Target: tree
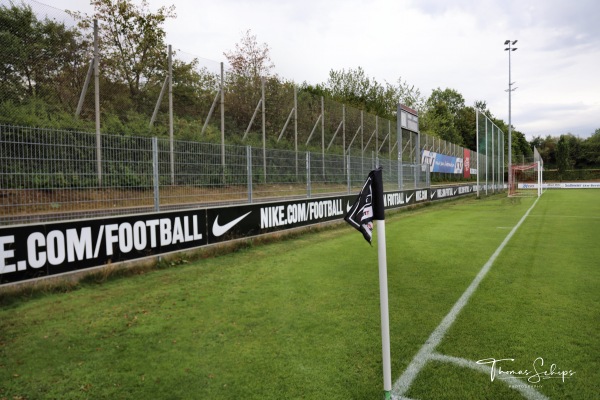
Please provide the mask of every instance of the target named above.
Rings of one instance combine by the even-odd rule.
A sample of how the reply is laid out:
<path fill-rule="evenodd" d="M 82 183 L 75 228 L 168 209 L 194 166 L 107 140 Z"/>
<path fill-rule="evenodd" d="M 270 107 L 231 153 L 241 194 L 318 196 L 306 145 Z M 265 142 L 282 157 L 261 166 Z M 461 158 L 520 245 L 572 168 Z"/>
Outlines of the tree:
<path fill-rule="evenodd" d="M 386 82 L 386 93 L 389 93 L 390 103 L 395 105 L 400 103 L 421 112 L 424 110 L 425 99 L 419 89 L 403 80 L 399 77 L 395 85 L 392 85 Z"/>
<path fill-rule="evenodd" d="M 533 157 L 533 151 L 529 143 L 526 139 L 525 135 L 521 132 L 513 128 L 511 132 L 512 134 L 512 149 L 513 159 L 516 164 L 519 160 L 519 158 L 524 161 Z"/>
<path fill-rule="evenodd" d="M 544 140 L 540 137 L 542 136 L 535 136 L 530 142 L 530 143 L 532 147 L 536 147 L 538 150 L 539 151 L 541 150 L 544 143 Z M 540 153 L 541 155 L 541 152 Z"/>
<path fill-rule="evenodd" d="M 597 129 L 594 134 L 586 139 L 582 139 L 571 134 L 566 134 L 559 137 L 553 137 L 549 135 L 544 138 L 539 136 L 532 139 L 529 145 L 537 147 L 544 161 L 545 166 L 551 168 L 555 167 L 564 170 L 573 168 L 575 169 L 600 167 L 600 129 Z"/>
<path fill-rule="evenodd" d="M 453 89 L 448 88 L 444 90 L 437 88 L 432 93 L 428 99 L 425 106 L 426 110 L 422 119 L 422 126 L 421 131 L 441 138 L 454 144 L 463 145 L 464 143 L 463 137 L 457 126 L 460 110 L 465 108 L 464 99 L 460 93 Z"/>
<path fill-rule="evenodd" d="M 530 143 L 530 147 L 536 147 L 541 156 L 544 161 L 545 168 L 555 168 L 557 162 L 556 156 L 558 137 L 553 137 L 548 135 L 544 138 L 540 136 L 534 137 Z"/>
<path fill-rule="evenodd" d="M 18 6 L 13 4 L 9 7 L 0 6 L 0 99 L 20 102 L 29 97 L 35 97 L 56 100 L 63 103 L 72 101 L 75 82 L 80 78 L 85 67 L 85 43 L 75 29 L 68 28 L 62 23 L 47 19 L 39 20 L 28 5 Z"/>
<path fill-rule="evenodd" d="M 175 59 L 172 66 L 173 78 L 173 95 L 174 109 L 177 115 L 190 120 L 206 118 L 206 114 L 213 101 L 215 94 L 220 88 L 220 77 L 216 74 L 211 72 L 205 67 L 200 68 L 198 59 L 194 59 L 188 63 Z M 157 99 L 160 88 L 156 88 L 156 92 L 152 96 Z"/>
<path fill-rule="evenodd" d="M 266 84 L 272 79 L 277 79 L 276 75 L 271 77 L 271 71 L 274 67 L 270 57 L 270 49 L 266 43 L 261 44 L 257 43 L 257 37 L 248 30 L 243 34 L 240 42 L 235 44 L 235 50 L 223 52 L 232 68 L 232 73 L 228 73 L 225 78 L 226 82 L 225 101 L 229 109 L 227 125 L 229 129 L 235 132 L 244 132 L 248 126 L 258 102 L 261 98 L 262 79 L 265 79 L 265 86 L 272 86 Z M 255 131 L 260 125 L 255 122 L 252 126 Z"/>
<path fill-rule="evenodd" d="M 347 71 L 343 69 L 340 71 L 330 70 L 328 80 L 324 86 L 329 94 L 337 101 L 346 103 L 360 109 L 369 110 L 369 105 L 375 96 L 374 94 L 377 90 L 375 86 L 379 84 L 371 82 L 371 78 L 367 76 L 364 70 L 360 66 L 356 70 L 350 69 Z"/>
<path fill-rule="evenodd" d="M 318 84 L 312 85 L 305 81 L 300 85 L 300 89 L 304 92 L 311 94 L 311 95 L 320 97 L 321 96 L 331 96 L 331 94 L 328 89 L 327 89 L 322 85 L 324 84 Z"/>
<path fill-rule="evenodd" d="M 477 130 L 476 123 L 476 112 L 474 107 L 464 107 L 459 110 L 455 120 L 455 125 L 458 131 L 462 138 L 462 145 L 467 148 L 474 149 L 476 148 L 476 134 Z"/>
<path fill-rule="evenodd" d="M 453 89 L 447 88 L 442 91 L 439 87 L 433 91 L 427 101 L 427 106 L 443 103 L 452 116 L 456 117 L 460 110 L 465 107 L 465 102 L 463 97 L 460 93 Z"/>
<path fill-rule="evenodd" d="M 581 145 L 581 150 L 582 158 L 586 160 L 586 166 L 600 167 L 600 128 L 595 130 L 595 133 L 585 140 Z"/>
<path fill-rule="evenodd" d="M 474 108 L 482 112 L 487 114 L 487 113 L 491 114 L 487 108 L 487 102 L 483 100 L 476 100 L 474 104 Z M 487 115 L 491 118 L 492 117 L 491 115 Z"/>
<path fill-rule="evenodd" d="M 577 168 L 585 164 L 585 160 L 582 157 L 581 147 L 583 142 L 580 138 L 573 135 L 569 133 L 565 136 L 568 143 L 569 155 L 569 164 L 570 168 Z"/>
<path fill-rule="evenodd" d="M 167 60 L 165 38 L 166 34 L 162 25 L 167 19 L 176 17 L 174 6 L 166 7 L 161 7 L 153 14 L 149 9 L 147 0 L 142 0 L 139 6 L 135 5 L 131 0 L 91 0 L 96 12 L 92 16 L 84 15 L 78 12 L 69 12 L 76 18 L 80 20 L 80 28 L 89 30 L 93 25 L 93 19 L 99 20 L 99 37 L 103 75 L 112 81 L 126 85 L 130 95 L 139 106 L 139 98 L 146 88 L 159 84 L 165 74 Z"/>
<path fill-rule="evenodd" d="M 378 115 L 385 118 L 392 119 L 396 118 L 397 107 L 399 103 L 409 106 L 418 110 L 422 109 L 424 101 L 418 89 L 399 78 L 395 84 L 391 84 L 388 82 L 381 84 L 374 79 L 368 76 L 362 68 L 358 67 L 357 69 L 353 69 L 337 71 L 333 70 L 330 71 L 328 81 L 322 86 L 335 100 Z"/>
<path fill-rule="evenodd" d="M 227 59 L 232 68 L 233 73 L 243 77 L 255 80 L 262 77 L 267 77 L 271 76 L 271 72 L 274 68 L 274 64 L 271 60 L 269 47 L 266 43 L 258 44 L 256 35 L 252 35 L 249 28 L 242 37 L 240 42 L 235 44 L 235 50 L 229 51 L 223 53 Z"/>
<path fill-rule="evenodd" d="M 559 172 L 559 176 L 566 172 L 569 168 L 569 144 L 565 135 L 561 135 L 558 141 L 556 150 L 557 164 L 557 168 Z"/>

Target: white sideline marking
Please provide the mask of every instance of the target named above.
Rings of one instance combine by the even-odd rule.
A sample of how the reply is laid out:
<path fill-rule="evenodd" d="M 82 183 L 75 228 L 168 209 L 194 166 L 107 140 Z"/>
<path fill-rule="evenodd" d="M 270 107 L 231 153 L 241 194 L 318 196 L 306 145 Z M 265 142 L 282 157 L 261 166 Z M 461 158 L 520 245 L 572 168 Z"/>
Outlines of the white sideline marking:
<path fill-rule="evenodd" d="M 537 203 L 539 196 L 509 233 L 500 245 L 485 264 L 469 286 L 454 305 L 450 311 L 432 333 L 425 343 L 417 353 L 402 375 L 394 384 L 392 390 L 392 394 L 398 397 L 402 398 L 409 388 L 418 374 L 430 358 L 438 344 L 440 343 L 447 331 L 456 319 L 458 315 L 487 273 L 498 256 L 506 245 Z"/>

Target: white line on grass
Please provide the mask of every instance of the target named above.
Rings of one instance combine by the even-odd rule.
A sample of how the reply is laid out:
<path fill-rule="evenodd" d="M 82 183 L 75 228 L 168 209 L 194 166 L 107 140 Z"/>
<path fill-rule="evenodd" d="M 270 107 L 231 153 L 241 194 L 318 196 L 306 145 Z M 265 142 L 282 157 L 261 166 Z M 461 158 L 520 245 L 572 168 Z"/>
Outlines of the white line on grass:
<path fill-rule="evenodd" d="M 397 397 L 403 398 L 418 374 L 431 357 L 436 347 L 440 343 L 447 331 L 454 322 L 460 312 L 467 303 L 469 299 L 485 276 L 498 256 L 527 217 L 536 204 L 539 199 L 538 197 L 533 204 L 526 212 L 516 225 L 512 229 L 500 245 L 485 264 L 469 286 L 442 321 L 433 332 L 415 356 L 407 368 L 397 381 L 393 384 L 392 394 Z"/>

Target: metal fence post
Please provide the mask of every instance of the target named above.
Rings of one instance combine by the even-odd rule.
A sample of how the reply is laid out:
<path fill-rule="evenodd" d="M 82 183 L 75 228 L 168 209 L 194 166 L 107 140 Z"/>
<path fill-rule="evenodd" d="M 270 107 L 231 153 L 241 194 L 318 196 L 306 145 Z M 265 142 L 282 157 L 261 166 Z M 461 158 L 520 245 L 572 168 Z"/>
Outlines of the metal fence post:
<path fill-rule="evenodd" d="M 496 125 L 492 125 L 491 136 L 491 145 L 492 151 L 491 162 L 491 166 L 492 186 L 492 193 L 496 193 L 496 183 L 495 164 L 494 160 L 495 156 L 494 145 L 494 126 Z"/>
<path fill-rule="evenodd" d="M 298 116 L 297 109 L 298 111 L 297 96 L 297 87 L 298 86 L 294 85 L 294 143 L 295 159 L 295 163 L 296 179 L 298 179 Z"/>
<path fill-rule="evenodd" d="M 322 141 L 322 171 L 324 181 L 325 179 L 325 141 L 324 137 L 325 131 L 325 125 L 324 118 L 325 120 L 324 109 L 324 98 L 325 97 L 321 96 L 321 113 L 322 117 L 321 121 Z"/>
<path fill-rule="evenodd" d="M 364 165 L 364 114 L 363 116 L 364 111 L 362 109 L 361 112 L 361 160 L 361 176 L 364 176 L 364 169 L 363 171 Z"/>
<path fill-rule="evenodd" d="M 149 129 L 152 129 L 153 126 L 159 111 L 160 105 L 164 96 L 164 93 L 168 84 L 168 81 L 169 77 L 167 76 L 164 81 L 156 103 L 155 106 L 149 125 Z M 205 123 L 205 127 L 208 123 L 208 118 Z M 205 128 L 204 128 L 203 129 L 202 133 L 203 133 Z"/>
<path fill-rule="evenodd" d="M 342 104 L 342 146 L 344 156 L 346 153 L 346 142 L 345 138 L 346 124 L 346 119 L 345 104 Z M 346 160 L 346 158 L 343 159 Z"/>
<path fill-rule="evenodd" d="M 379 145 L 378 138 L 379 134 L 378 127 L 378 115 L 375 115 L 375 151 L 378 159 L 379 153 Z"/>
<path fill-rule="evenodd" d="M 485 191 L 486 197 L 488 194 L 488 122 L 486 118 L 486 127 L 485 131 L 486 139 L 485 146 L 486 144 L 485 153 L 485 164 L 486 178 Z"/>
<path fill-rule="evenodd" d="M 89 83 L 93 74 L 94 70 L 95 58 L 92 58 L 88 70 L 80 96 L 79 100 L 75 114 L 76 119 L 80 116 L 81 111 L 89 85 Z"/>
<path fill-rule="evenodd" d="M 252 155 L 251 146 L 247 146 L 246 148 L 247 170 L 247 176 L 248 198 L 248 202 L 252 204 L 252 188 L 253 184 L 252 179 Z"/>
<path fill-rule="evenodd" d="M 391 160 L 392 158 L 391 154 L 392 150 L 392 146 L 391 139 L 392 141 L 391 128 L 391 120 L 388 120 L 388 138 L 389 136 L 388 145 L 388 159 Z"/>
<path fill-rule="evenodd" d="M 158 154 L 158 142 L 157 137 L 152 137 L 152 168 L 153 174 L 154 206 L 154 210 L 158 212 L 160 209 L 159 181 L 159 177 Z"/>
<path fill-rule="evenodd" d="M 266 149 L 266 126 L 265 103 L 265 79 L 263 76 L 261 79 L 261 94 L 262 110 L 261 108 L 262 114 L 262 132 L 263 154 L 263 165 L 264 183 L 267 184 L 267 172 Z"/>
<path fill-rule="evenodd" d="M 225 113 L 224 80 L 224 65 L 222 61 L 220 64 L 220 105 L 221 127 L 221 159 L 223 178 L 223 184 L 225 184 L 225 165 L 226 161 L 225 160 Z"/>
<path fill-rule="evenodd" d="M 414 173 L 415 179 L 414 186 L 416 190 L 417 188 L 418 176 L 417 165 L 419 165 L 421 161 L 421 155 L 420 136 L 420 132 L 416 132 L 415 155 L 415 169 Z"/>
<path fill-rule="evenodd" d="M 401 190 L 403 189 L 403 170 L 402 166 L 403 154 L 402 134 L 401 121 L 399 117 L 397 124 L 397 130 L 398 152 L 398 158 L 397 156 L 398 164 L 398 189 Z"/>
<path fill-rule="evenodd" d="M 98 21 L 94 18 L 94 76 L 95 94 L 94 92 L 95 100 L 95 117 L 96 139 L 96 150 L 97 166 L 98 186 L 102 187 L 102 158 L 101 143 L 100 120 L 100 105 L 99 82 L 99 56 L 98 33 Z"/>
<path fill-rule="evenodd" d="M 480 110 L 476 109 L 476 148 L 477 152 L 476 161 L 477 179 L 476 180 L 477 194 L 477 198 L 481 197 L 480 196 L 480 186 L 479 188 L 480 180 L 479 158 L 479 150 L 480 152 L 479 145 L 479 111 Z"/>
<path fill-rule="evenodd" d="M 350 159 L 350 155 L 347 155 L 346 158 L 347 180 L 347 186 L 348 194 L 351 194 L 351 172 Z"/>
<path fill-rule="evenodd" d="M 168 44 L 168 95 L 169 117 L 170 158 L 171 185 L 175 185 L 175 170 L 174 147 L 174 132 L 173 109 L 173 85 L 172 62 L 172 46 Z"/>
<path fill-rule="evenodd" d="M 306 160 L 307 188 L 307 198 L 311 198 L 311 180 L 310 161 L 310 153 L 308 150 L 306 153 Z"/>

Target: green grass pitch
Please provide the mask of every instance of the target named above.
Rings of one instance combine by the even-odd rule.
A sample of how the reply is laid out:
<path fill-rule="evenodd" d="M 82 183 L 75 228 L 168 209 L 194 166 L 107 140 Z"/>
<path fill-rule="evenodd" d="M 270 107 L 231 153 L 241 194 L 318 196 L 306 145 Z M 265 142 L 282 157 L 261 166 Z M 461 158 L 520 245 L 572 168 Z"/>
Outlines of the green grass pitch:
<path fill-rule="evenodd" d="M 374 399 L 382 397 L 381 339 L 379 317 L 379 295 L 376 246 L 370 247 L 355 230 L 345 225 L 276 242 L 249 247 L 229 254 L 97 284 L 82 284 L 70 292 L 3 299 L 0 310 L 0 399 Z M 526 399 L 503 378 L 511 376 L 531 386 L 542 399 L 596 399 L 600 390 L 600 192 L 596 190 L 549 190 L 539 199 L 434 350 L 439 357 L 425 363 L 403 396 L 413 399 Z M 509 199 L 502 195 L 480 200 L 469 198 L 391 214 L 386 222 L 392 367 L 393 382 L 397 380 L 514 226 L 534 203 L 534 198 Z M 476 361 L 495 358 L 503 371 L 492 380 L 490 375 L 447 360 Z M 561 380 L 559 372 L 570 371 L 570 375 Z"/>

